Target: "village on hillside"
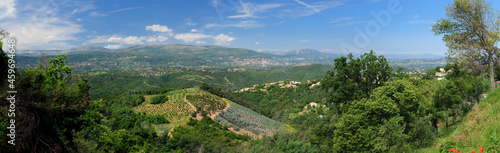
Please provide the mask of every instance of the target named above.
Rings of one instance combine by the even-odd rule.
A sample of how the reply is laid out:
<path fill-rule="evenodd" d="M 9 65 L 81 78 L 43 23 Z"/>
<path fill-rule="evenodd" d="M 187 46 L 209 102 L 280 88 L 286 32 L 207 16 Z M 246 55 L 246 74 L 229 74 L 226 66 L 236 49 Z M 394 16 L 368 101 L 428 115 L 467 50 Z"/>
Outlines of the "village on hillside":
<path fill-rule="evenodd" d="M 297 81 L 280 81 L 276 82 L 273 82 L 261 84 L 254 84 L 254 85 L 250 87 L 246 87 L 239 90 L 238 90 L 239 92 L 250 91 L 256 91 L 255 88 L 262 90 L 260 91 L 265 91 L 270 87 L 273 85 L 277 85 L 281 88 L 294 88 L 301 84 L 301 82 Z M 307 80 L 306 83 L 309 84 L 309 88 L 312 88 L 320 85 L 320 82 L 318 81 L 313 81 Z"/>

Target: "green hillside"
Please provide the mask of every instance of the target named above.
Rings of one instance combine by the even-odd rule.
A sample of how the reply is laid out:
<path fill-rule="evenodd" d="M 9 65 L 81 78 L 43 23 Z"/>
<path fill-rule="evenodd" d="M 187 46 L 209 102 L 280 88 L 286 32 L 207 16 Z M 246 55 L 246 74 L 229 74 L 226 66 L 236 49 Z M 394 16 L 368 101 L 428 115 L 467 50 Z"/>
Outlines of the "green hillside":
<path fill-rule="evenodd" d="M 211 85 L 220 87 L 224 89 L 233 90 L 237 90 L 250 85 L 274 81 L 287 80 L 303 81 L 321 78 L 325 75 L 328 70 L 332 69 L 332 66 L 326 65 L 317 65 L 299 66 L 273 70 L 261 71 L 239 68 L 227 68 L 205 69 L 174 67 L 157 68 L 148 70 L 134 71 L 99 71 L 82 73 L 81 76 L 88 79 L 91 86 L 91 98 L 95 99 L 117 94 L 124 93 L 131 91 L 135 91 L 158 90 L 166 88 L 179 87 L 191 87 L 200 85 L 200 83 L 205 82 Z"/>
<path fill-rule="evenodd" d="M 275 55 L 267 53 L 257 52 L 252 50 L 240 48 L 231 48 L 211 45 L 207 46 L 172 44 L 163 44 L 161 45 L 137 45 L 122 49 L 114 50 L 110 50 L 103 48 L 86 46 L 69 50 L 61 53 L 68 55 L 68 66 L 74 67 L 73 73 L 79 73 L 87 71 L 126 70 L 144 70 L 153 68 L 170 67 L 183 67 L 200 68 L 204 69 L 209 68 L 224 68 L 239 67 L 248 69 L 265 70 L 285 68 L 295 66 L 317 64 L 330 65 L 334 65 L 334 58 L 341 55 L 321 52 L 310 49 L 297 50 L 285 55 Z M 390 59 L 391 66 L 395 68 L 398 66 L 406 67 L 406 71 L 413 71 L 424 72 L 437 66 L 443 66 L 447 61 L 443 58 L 431 58 L 429 59 Z M 29 67 L 38 66 L 39 61 L 44 59 L 43 57 L 31 56 L 15 56 L 18 63 L 17 67 L 21 69 L 26 69 Z M 51 55 L 47 58 L 53 58 L 53 52 L 45 51 Z M 412 58 L 411 56 L 406 58 Z"/>
<path fill-rule="evenodd" d="M 226 109 L 215 116 L 214 120 L 226 125 L 236 131 L 246 131 L 244 133 L 251 133 L 254 137 L 271 136 L 277 133 L 283 134 L 284 133 L 288 133 L 294 131 L 293 128 L 280 122 L 270 119 L 247 108 L 241 106 L 235 103 L 228 100 L 224 100 L 231 105 Z"/>
<path fill-rule="evenodd" d="M 469 152 L 474 151 L 479 152 L 479 147 L 482 146 L 486 152 L 500 152 L 500 87 L 494 90 L 487 93 L 487 97 L 481 101 L 478 105 L 474 107 L 470 113 L 466 115 L 463 119 L 447 129 L 444 127 L 440 130 L 445 134 L 449 134 L 447 136 L 437 140 L 437 145 L 429 148 L 422 149 L 422 151 L 441 152 L 448 152 L 452 147 L 463 152 Z"/>
<path fill-rule="evenodd" d="M 113 52 L 135 54 L 139 55 L 156 56 L 164 56 L 187 57 L 205 57 L 209 58 L 234 56 L 237 57 L 270 57 L 274 55 L 264 53 L 260 53 L 252 50 L 247 49 L 233 48 L 228 48 L 214 45 L 204 46 L 191 45 L 175 44 L 164 44 L 162 45 L 139 45 L 133 46 L 126 48 L 113 51 Z"/>
<path fill-rule="evenodd" d="M 176 90 L 168 92 L 164 94 L 168 99 L 164 103 L 156 104 L 151 104 L 152 95 L 146 96 L 145 102 L 133 108 L 134 112 L 148 116 L 161 116 L 168 120 L 168 123 L 151 125 L 157 133 L 161 133 L 167 130 L 183 125 L 187 125 L 191 117 L 200 119 L 204 116 L 208 116 L 214 120 L 222 124 L 227 126 L 232 130 L 243 134 L 247 134 L 255 137 L 267 135 L 271 136 L 277 133 L 287 133 L 293 131 L 293 128 L 277 121 L 268 118 L 228 100 L 217 96 L 197 88 L 187 88 L 189 89 Z"/>

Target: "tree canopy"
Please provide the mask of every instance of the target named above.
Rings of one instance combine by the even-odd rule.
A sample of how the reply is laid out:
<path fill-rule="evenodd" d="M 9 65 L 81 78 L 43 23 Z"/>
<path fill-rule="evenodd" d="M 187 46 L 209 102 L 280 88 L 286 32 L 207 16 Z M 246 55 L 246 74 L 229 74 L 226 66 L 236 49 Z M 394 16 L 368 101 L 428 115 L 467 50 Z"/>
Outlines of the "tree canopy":
<path fill-rule="evenodd" d="M 353 100 L 364 98 L 376 88 L 383 85 L 384 82 L 390 79 L 390 74 L 392 70 L 384 56 L 376 56 L 374 51 L 370 51 L 370 53 L 366 53 L 355 59 L 351 53 L 346 57 L 340 57 L 335 59 L 334 69 L 327 72 L 323 82 L 321 83 L 323 88 L 329 92 L 328 99 L 329 102 L 339 106 L 341 105 L 345 105 Z"/>
<path fill-rule="evenodd" d="M 494 9 L 487 3 L 483 0 L 456 0 L 446 8 L 448 19 L 440 19 L 432 27 L 432 31 L 434 31 L 436 35 L 444 35 L 443 40 L 449 49 L 447 55 L 449 59 L 467 66 L 478 74 L 484 64 L 489 66 L 491 89 L 495 88 L 493 71 L 495 60 L 498 56 L 498 47 L 495 46 L 500 38 L 500 17 Z"/>

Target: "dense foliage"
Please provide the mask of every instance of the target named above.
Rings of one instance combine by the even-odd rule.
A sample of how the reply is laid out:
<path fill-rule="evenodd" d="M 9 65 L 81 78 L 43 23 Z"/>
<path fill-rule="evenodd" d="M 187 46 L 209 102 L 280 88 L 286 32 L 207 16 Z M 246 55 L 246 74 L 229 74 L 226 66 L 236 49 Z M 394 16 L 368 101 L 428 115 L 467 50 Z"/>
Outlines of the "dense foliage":
<path fill-rule="evenodd" d="M 87 80 L 71 75 L 72 68 L 66 66 L 66 56 L 57 56 L 49 60 L 35 68 L 30 68 L 21 72 L 21 74 L 16 76 L 15 86 L 17 91 L 15 107 L 16 111 L 16 126 L 21 128 L 17 128 L 16 145 L 7 147 L 7 143 L 1 143 L 2 147 L 6 151 L 28 152 L 34 150 L 42 152 L 73 150 L 74 142 L 72 131 L 79 131 L 84 124 L 77 118 L 83 114 L 87 108 L 92 107 L 92 103 L 89 103 L 89 87 Z M 2 98 L 1 105 L 2 112 L 6 112 L 10 104 Z M 1 113 L 2 118 L 6 118 L 6 114 Z M 46 145 L 35 145 L 40 143 Z"/>
<path fill-rule="evenodd" d="M 168 101 L 168 97 L 163 94 L 161 94 L 151 97 L 150 102 L 150 104 L 155 104 L 166 103 L 164 102 Z"/>
<path fill-rule="evenodd" d="M 282 123 L 273 120 L 258 114 L 251 110 L 238 105 L 229 101 L 227 102 L 230 103 L 230 107 L 222 111 L 217 115 L 216 115 L 214 119 L 224 125 L 226 125 L 230 128 L 232 128 L 236 131 L 238 131 L 242 128 L 251 132 L 256 135 L 273 135 L 277 133 L 287 133 L 292 131 L 292 129 L 286 125 Z"/>
<path fill-rule="evenodd" d="M 335 66 L 333 70 L 328 72 L 323 81 L 322 87 L 327 90 L 329 94 L 328 98 L 328 102 L 334 104 L 335 107 L 339 107 L 340 111 L 342 112 L 346 111 L 344 105 L 349 105 L 348 103 L 353 100 L 356 100 L 367 97 L 374 89 L 380 86 L 390 78 L 390 74 L 392 70 L 384 56 L 375 56 L 374 52 L 370 50 L 370 53 L 366 53 L 359 58 L 354 59 L 352 53 L 346 57 L 342 57 L 335 59 Z"/>

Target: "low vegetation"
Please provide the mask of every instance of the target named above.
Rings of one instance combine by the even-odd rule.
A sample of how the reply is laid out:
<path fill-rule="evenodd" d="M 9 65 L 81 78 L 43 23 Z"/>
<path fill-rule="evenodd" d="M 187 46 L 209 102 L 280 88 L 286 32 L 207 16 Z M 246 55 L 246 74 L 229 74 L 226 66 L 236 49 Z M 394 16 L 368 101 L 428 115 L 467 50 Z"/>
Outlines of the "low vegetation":
<path fill-rule="evenodd" d="M 500 115 L 500 88 L 495 89 L 495 90 L 488 92 L 486 98 L 484 99 L 459 121 L 458 121 L 448 128 L 442 127 L 441 131 L 447 131 L 443 137 L 437 140 L 436 144 L 421 150 L 421 151 L 436 152 L 447 152 L 453 148 L 463 152 L 480 151 L 480 145 L 487 152 L 496 152 L 500 151 L 500 121 L 499 123 Z"/>

